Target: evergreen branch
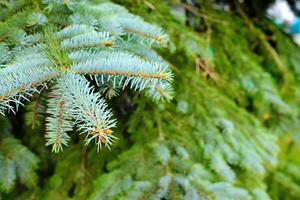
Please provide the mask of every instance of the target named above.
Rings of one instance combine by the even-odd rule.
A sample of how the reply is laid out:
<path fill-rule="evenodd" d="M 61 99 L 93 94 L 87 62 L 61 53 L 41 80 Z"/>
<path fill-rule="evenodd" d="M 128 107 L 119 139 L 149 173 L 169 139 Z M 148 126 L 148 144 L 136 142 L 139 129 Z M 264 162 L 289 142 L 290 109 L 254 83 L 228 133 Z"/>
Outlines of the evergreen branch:
<path fill-rule="evenodd" d="M 87 48 L 88 47 L 107 46 L 111 46 L 114 40 L 110 35 L 108 32 L 102 32 L 90 31 L 92 32 L 83 33 L 79 35 L 77 35 L 68 39 L 63 40 L 61 44 L 62 48 L 67 49 Z"/>
<path fill-rule="evenodd" d="M 119 75 L 136 77 L 141 78 L 148 78 L 159 79 L 167 81 L 171 80 L 171 74 L 167 71 L 167 67 L 164 63 L 160 63 L 152 61 L 147 61 L 127 52 L 117 51 L 103 51 L 99 52 L 85 51 L 79 51 L 70 54 L 70 59 L 76 63 L 71 66 L 71 69 L 79 73 L 89 73 L 103 75 Z"/>
<path fill-rule="evenodd" d="M 154 25 L 152 25 L 146 22 L 141 18 L 131 14 L 124 8 L 118 5 L 111 3 L 104 3 L 97 5 L 81 5 L 79 9 L 80 9 L 82 13 L 87 13 L 92 14 L 97 17 L 97 19 L 104 30 L 120 35 L 122 35 L 126 32 L 140 37 L 141 39 L 145 39 L 151 42 L 155 42 L 159 44 L 164 45 L 168 42 L 168 35 L 166 35 L 162 29 Z"/>
<path fill-rule="evenodd" d="M 75 25 L 83 25 L 91 27 L 98 27 L 99 25 L 98 21 L 96 19 L 93 15 L 82 15 L 77 12 L 77 13 L 73 14 L 75 15 L 70 16 L 70 21 L 72 25 L 70 26 Z"/>
<path fill-rule="evenodd" d="M 118 87 L 124 87 L 128 85 L 135 90 L 142 90 L 148 88 L 147 96 L 150 96 L 156 100 L 163 98 L 170 100 L 172 97 L 172 90 L 169 82 L 172 80 L 172 75 L 169 71 L 167 65 L 163 62 L 155 62 L 151 60 L 146 60 L 124 51 L 99 51 L 101 52 L 86 51 L 80 50 L 82 51 L 76 51 L 69 54 L 69 58 L 75 63 L 70 68 L 72 72 L 79 74 L 85 74 L 100 75 L 100 77 L 95 79 L 102 84 L 112 79 L 114 84 Z"/>
<path fill-rule="evenodd" d="M 129 42 L 125 40 L 120 39 L 116 41 L 116 45 L 119 50 L 124 50 L 139 56 L 140 57 L 146 60 L 152 60 L 156 62 L 165 62 L 162 58 L 162 57 L 157 54 L 157 52 L 152 49 L 148 46 L 143 44 L 137 39 L 132 38 Z"/>
<path fill-rule="evenodd" d="M 23 105 L 21 100 L 28 100 L 26 96 L 32 96 L 32 93 L 39 92 L 38 86 L 46 86 L 44 83 L 60 75 L 60 72 L 49 68 L 39 67 L 38 68 L 25 70 L 21 70 L 17 72 L 8 74 L 0 72 L 1 81 L 0 82 L 0 113 L 4 115 L 5 110 L 11 110 L 13 113 L 14 111 L 13 107 L 9 104 L 12 102 L 16 104 L 16 108 L 17 110 L 19 105 Z"/>
<path fill-rule="evenodd" d="M 46 68 L 46 67 L 51 65 L 52 64 L 50 60 L 42 53 L 41 52 L 44 48 L 40 45 L 39 45 L 24 50 L 19 52 L 17 54 L 12 62 L 6 65 L 4 65 L 4 67 L 0 72 L 2 74 L 7 73 L 5 74 L 18 72 L 31 69 L 37 68 L 42 66 Z"/>
<path fill-rule="evenodd" d="M 52 145 L 52 150 L 53 152 L 58 153 L 59 151 L 63 151 L 63 147 L 62 145 L 68 146 L 67 142 L 71 139 L 70 138 L 67 133 L 68 131 L 72 131 L 73 124 L 71 121 L 71 117 L 68 115 L 67 110 L 67 106 L 65 100 L 63 96 L 63 91 L 59 90 L 59 86 L 56 86 L 54 91 L 50 94 L 50 98 L 48 102 L 48 108 L 46 112 L 50 115 L 46 118 L 47 123 L 46 126 L 47 135 L 45 136 L 47 141 L 46 146 L 51 145 Z"/>
<path fill-rule="evenodd" d="M 93 87 L 90 87 L 86 79 L 77 75 L 71 74 L 67 74 L 59 79 L 59 87 L 63 92 L 65 101 L 70 103 L 70 108 L 68 111 L 78 125 L 78 129 L 82 134 L 86 134 L 86 146 L 94 139 L 99 151 L 103 146 L 110 148 L 110 146 L 115 139 L 117 139 L 112 133 L 111 128 L 116 126 L 115 120 L 111 119 L 112 115 L 111 111 L 107 109 L 107 104 L 95 93 L 93 93 Z"/>
<path fill-rule="evenodd" d="M 122 76 L 135 77 L 141 79 L 156 79 L 163 80 L 165 81 L 171 79 L 169 78 L 170 74 L 165 74 L 161 73 L 157 74 L 149 74 L 142 72 L 137 72 L 137 73 L 126 71 L 124 72 L 120 70 L 121 71 L 100 70 L 96 70 L 98 69 L 92 70 L 83 69 L 81 70 L 69 70 L 72 72 L 78 74 L 90 74 L 94 75 L 113 76 Z M 125 84 L 124 86 L 126 86 Z"/>
<path fill-rule="evenodd" d="M 77 35 L 80 35 L 86 33 L 95 31 L 94 28 L 94 27 L 83 24 L 73 24 L 63 29 L 56 33 L 57 38 L 60 39 L 65 39 L 73 37 Z"/>
<path fill-rule="evenodd" d="M 5 30 L 0 30 L 0 36 L 9 39 L 9 44 L 13 44 L 12 50 L 10 45 L 2 45 L 0 50 L 4 52 L 0 62 L 5 67 L 0 70 L 0 113 L 4 115 L 5 110 L 15 112 L 12 103 L 16 105 L 16 111 L 19 105 L 23 105 L 22 100 L 29 101 L 28 97 L 32 96 L 34 92 L 40 92 L 49 80 L 59 77 L 57 84 L 52 91 L 47 112 L 47 145 L 53 145 L 52 150 L 57 153 L 63 149 L 63 145 L 67 146 L 69 138 L 67 132 L 72 130 L 73 123 L 78 124 L 78 129 L 82 134 L 86 134 L 86 145 L 95 140 L 98 150 L 104 147 L 109 147 L 117 137 L 113 136 L 111 128 L 115 127 L 115 120 L 111 119 L 112 115 L 105 102 L 98 95 L 93 93 L 94 89 L 82 75 L 89 75 L 96 80 L 101 92 L 111 97 L 118 94 L 119 90 L 129 85 L 133 90 L 147 90 L 147 95 L 157 100 L 162 97 L 170 100 L 172 94 L 170 83 L 172 79 L 172 74 L 168 68 L 168 64 L 161 59 L 150 47 L 143 44 L 145 39 L 150 42 L 162 42 L 165 36 L 162 29 L 147 23 L 143 19 L 130 14 L 125 8 L 111 3 L 95 5 L 75 2 L 65 4 L 57 1 L 47 0 L 44 2 L 52 12 L 63 11 L 66 18 L 71 9 L 74 14 L 71 18 L 73 24 L 58 31 L 53 27 L 42 29 L 43 33 L 39 33 L 40 26 L 47 24 L 51 25 L 53 17 L 43 12 L 36 13 L 28 10 L 25 24 L 19 21 L 25 12 L 14 17 L 6 23 L 0 23 L 0 28 L 4 26 Z M 29 105 L 32 116 L 27 118 L 29 123 L 35 120 L 38 104 Z M 16 26 L 16 30 L 9 29 L 11 24 Z M 26 31 L 21 29 L 26 27 Z M 129 36 L 127 41 L 125 36 Z M 134 35 L 139 37 L 130 37 Z M 70 5 L 74 3 L 74 7 Z"/>
<path fill-rule="evenodd" d="M 148 23 L 146 22 L 141 18 L 137 16 L 135 16 L 131 14 L 128 14 L 124 15 L 120 15 L 117 19 L 118 22 L 124 30 L 126 32 L 139 36 L 143 39 L 147 39 L 151 42 L 155 42 L 162 45 L 166 45 L 169 39 L 168 35 L 166 35 L 163 29 L 156 26 Z"/>
<path fill-rule="evenodd" d="M 138 35 L 139 36 L 146 39 L 150 40 L 150 42 L 156 42 L 164 46 L 165 46 L 168 40 L 168 35 L 164 34 L 163 30 L 161 28 L 160 32 L 156 33 L 151 33 L 148 28 L 150 27 L 145 27 L 143 31 L 143 28 L 142 30 L 138 29 L 134 29 L 134 27 L 130 27 L 131 23 L 127 24 L 124 23 L 122 25 L 124 26 L 124 30 L 129 33 Z M 129 21 L 127 20 L 126 20 L 126 23 Z M 154 29 L 153 26 L 152 29 Z"/>
<path fill-rule="evenodd" d="M 119 5 L 109 2 L 104 2 L 106 3 L 96 4 L 81 4 L 78 9 L 80 13 L 81 12 L 86 12 L 98 17 L 103 16 L 105 16 L 111 14 L 127 14 L 129 13 L 127 9 Z"/>
<path fill-rule="evenodd" d="M 111 75 L 130 76 L 142 78 L 150 78 L 163 80 L 170 81 L 172 76 L 167 70 L 168 66 L 163 63 L 156 62 L 149 60 L 145 60 L 138 57 L 130 53 L 121 51 L 99 51 L 101 52 L 86 51 L 80 50 L 82 51 L 76 51 L 69 54 L 70 59 L 76 63 L 71 66 L 71 70 L 80 73 L 87 73 L 103 75 Z"/>
<path fill-rule="evenodd" d="M 23 50 L 28 48 L 36 44 L 40 41 L 41 37 L 41 35 L 37 33 L 38 34 L 28 34 L 24 31 L 22 30 L 15 30 L 10 36 L 10 42 L 17 44 L 19 44 L 18 45 L 14 47 L 12 51 L 16 53 L 18 53 Z"/>

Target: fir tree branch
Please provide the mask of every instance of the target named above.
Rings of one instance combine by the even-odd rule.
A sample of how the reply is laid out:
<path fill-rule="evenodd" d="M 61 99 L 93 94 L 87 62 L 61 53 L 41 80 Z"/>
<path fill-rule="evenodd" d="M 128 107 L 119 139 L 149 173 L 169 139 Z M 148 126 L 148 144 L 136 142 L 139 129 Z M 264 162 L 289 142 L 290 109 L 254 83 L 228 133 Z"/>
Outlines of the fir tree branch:
<path fill-rule="evenodd" d="M 12 74 L 1 74 L 1 70 L 0 73 L 1 80 L 0 83 L 0 103 L 1 101 L 0 109 L 0 113 L 4 115 L 4 110 L 8 109 L 14 112 L 14 111 L 11 105 L 8 105 L 12 102 L 16 104 L 17 108 L 19 104 L 22 106 L 21 99 L 28 100 L 26 96 L 31 96 L 33 92 L 39 92 L 38 86 L 46 86 L 44 83 L 60 75 L 60 72 L 48 68 L 37 68 L 35 69 L 31 69 L 23 71 L 16 72 Z"/>
<path fill-rule="evenodd" d="M 143 72 L 136 73 L 132 72 L 115 71 L 105 70 L 90 70 L 92 71 L 84 70 L 69 70 L 72 72 L 78 74 L 87 74 L 96 75 L 113 76 L 124 76 L 141 78 L 150 79 L 168 80 L 169 80 L 169 78 L 167 74 L 147 74 Z"/>
<path fill-rule="evenodd" d="M 167 66 L 162 63 L 151 61 L 147 61 L 129 53 L 120 51 L 106 51 L 94 52 L 84 51 L 80 51 L 69 55 L 71 60 L 75 61 L 75 64 L 70 67 L 71 71 L 76 73 L 89 74 L 101 75 L 103 77 L 104 75 L 116 77 L 117 76 L 123 77 L 124 82 L 120 81 L 119 83 L 124 87 L 130 83 L 130 87 L 136 90 L 142 90 L 148 88 L 155 87 L 160 81 L 165 82 L 170 82 L 172 79 L 172 74 L 168 70 Z M 163 91 L 166 87 L 160 87 Z"/>
<path fill-rule="evenodd" d="M 70 138 L 67 133 L 68 131 L 72 131 L 73 126 L 73 122 L 71 120 L 71 116 L 67 114 L 69 113 L 67 111 L 68 107 L 63 96 L 63 91 L 61 91 L 57 85 L 53 88 L 55 89 L 54 91 L 50 93 L 50 98 L 48 104 L 48 108 L 46 111 L 49 115 L 46 119 L 47 122 L 46 127 L 47 134 L 45 135 L 47 141 L 46 146 L 51 145 L 52 145 L 52 151 L 56 153 L 60 152 L 58 151 L 63 151 L 63 145 L 68 146 L 67 142 L 71 139 Z"/>
<path fill-rule="evenodd" d="M 112 115 L 111 111 L 107 110 L 107 106 L 103 99 L 102 99 L 95 93 L 93 93 L 93 88 L 89 86 L 89 84 L 84 78 L 77 75 L 67 74 L 59 79 L 59 84 L 60 90 L 62 90 L 64 94 L 64 98 L 66 102 L 69 102 L 70 108 L 68 112 L 75 120 L 76 124 L 78 124 L 78 129 L 82 134 L 86 134 L 86 146 L 94 139 L 99 151 L 103 146 L 109 148 L 113 141 L 117 139 L 114 135 L 113 137 L 111 128 L 115 127 L 116 123 L 115 120 L 111 119 Z"/>
<path fill-rule="evenodd" d="M 73 49 L 84 48 L 102 46 L 111 46 L 113 43 L 114 39 L 110 35 L 108 32 L 102 32 L 90 31 L 92 32 L 83 33 L 79 35 L 77 35 L 68 39 L 63 40 L 61 44 L 62 48 L 71 50 Z"/>
<path fill-rule="evenodd" d="M 69 26 L 68 26 L 61 30 L 56 33 L 56 35 L 58 39 L 65 39 L 73 37 L 77 35 L 80 35 L 86 33 L 95 31 L 94 27 L 83 24 L 73 24 Z"/>
<path fill-rule="evenodd" d="M 82 3 L 74 2 L 74 7 L 66 8 L 64 4 L 50 0 L 44 2 L 48 7 L 50 11 L 62 9 L 68 13 L 71 9 L 74 14 L 71 18 L 72 24 L 58 31 L 56 27 L 52 26 L 51 16 L 43 11 L 33 13 L 31 11 L 24 24 L 19 21 L 25 12 L 17 15 L 4 23 L 0 23 L 0 27 L 4 27 L 0 32 L 0 36 L 8 34 L 9 41 L 15 46 L 11 50 L 9 45 L 0 46 L 6 52 L 0 64 L 5 66 L 0 71 L 0 113 L 4 114 L 6 110 L 14 112 L 14 103 L 17 111 L 19 105 L 23 105 L 22 100 L 28 101 L 34 92 L 39 92 L 46 86 L 48 81 L 54 79 L 58 81 L 51 94 L 47 111 L 47 141 L 46 145 L 53 145 L 53 152 L 60 152 L 69 139 L 67 132 L 71 130 L 74 124 L 78 124 L 78 130 L 86 135 L 86 145 L 94 140 L 99 149 L 110 146 L 116 137 L 112 135 L 111 128 L 115 127 L 115 120 L 111 120 L 112 114 L 103 99 L 93 92 L 94 88 L 89 86 L 89 82 L 82 75 L 89 75 L 96 80 L 98 86 L 102 87 L 101 91 L 109 92 L 109 96 L 116 95 L 118 90 L 128 86 L 135 90 L 146 90 L 147 94 L 156 100 L 161 98 L 170 99 L 172 91 L 171 87 L 172 75 L 167 63 L 148 46 L 144 45 L 154 42 L 160 43 L 167 40 L 167 36 L 162 29 L 146 22 L 141 18 L 131 14 L 124 8 L 115 4 L 107 3 L 94 5 L 90 3 Z M 9 25 L 17 26 L 17 31 L 12 31 Z M 29 106 L 35 118 L 35 108 Z M 45 28 L 40 26 L 50 24 Z M 19 29 L 25 26 L 26 30 Z M 32 30 L 33 36 L 29 34 Z"/>

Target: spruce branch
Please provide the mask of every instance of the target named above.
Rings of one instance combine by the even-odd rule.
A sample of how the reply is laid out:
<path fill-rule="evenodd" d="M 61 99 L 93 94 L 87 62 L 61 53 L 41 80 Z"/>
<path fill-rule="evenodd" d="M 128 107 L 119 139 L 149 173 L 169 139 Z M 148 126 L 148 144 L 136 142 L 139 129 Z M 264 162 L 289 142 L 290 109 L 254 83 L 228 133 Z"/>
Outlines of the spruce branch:
<path fill-rule="evenodd" d="M 47 56 L 40 52 L 44 51 L 43 50 L 43 46 L 41 45 L 35 45 L 35 46 L 25 49 L 15 54 L 14 58 L 10 63 L 5 65 L 5 68 L 1 69 L 0 73 L 13 73 L 26 70 L 42 67 L 48 67 L 52 64 L 50 60 L 47 57 Z"/>
<path fill-rule="evenodd" d="M 63 89 L 64 99 L 69 102 L 70 108 L 68 111 L 75 121 L 81 134 L 86 134 L 86 146 L 94 139 L 97 146 L 98 152 L 103 146 L 109 148 L 113 141 L 117 139 L 114 135 L 113 137 L 111 128 L 115 128 L 117 122 L 113 119 L 111 119 L 113 113 L 109 110 L 107 110 L 107 105 L 101 97 L 97 93 L 93 93 L 94 89 L 93 87 L 90 87 L 88 81 L 84 78 L 77 75 L 71 74 L 67 74 L 59 79 L 59 86 L 62 91 Z"/>
<path fill-rule="evenodd" d="M 45 136 L 47 141 L 46 146 L 51 145 L 52 145 L 52 151 L 56 153 L 63 150 L 63 145 L 68 146 L 67 142 L 71 139 L 70 138 L 67 133 L 68 131 L 72 131 L 73 125 L 71 118 L 68 114 L 66 108 L 67 110 L 67 106 L 64 98 L 63 97 L 63 91 L 59 90 L 59 86 L 56 86 L 55 90 L 51 93 L 50 94 L 48 102 L 48 108 L 46 112 L 50 115 L 46 118 L 47 123 L 46 126 L 47 135 Z"/>
<path fill-rule="evenodd" d="M 21 70 L 14 73 L 0 73 L 1 80 L 0 85 L 0 113 L 4 115 L 5 110 L 9 110 L 14 112 L 14 110 L 10 103 L 14 103 L 16 105 L 16 109 L 18 109 L 18 106 L 24 104 L 20 101 L 23 100 L 29 101 L 28 96 L 32 96 L 32 93 L 36 92 L 39 93 L 42 88 L 46 86 L 45 82 L 46 82 L 56 77 L 60 74 L 58 71 L 48 68 L 39 67 L 39 68 L 25 70 Z"/>
<path fill-rule="evenodd" d="M 111 3 L 105 3 L 97 5 L 89 5 L 87 6 L 83 5 L 79 5 L 79 9 L 80 13 L 84 16 L 91 13 L 96 17 L 96 19 L 103 29 L 114 34 L 119 35 L 123 35 L 126 33 L 135 36 L 139 37 L 139 39 L 143 41 L 147 41 L 151 43 L 156 43 L 164 46 L 168 41 L 168 35 L 164 33 L 163 29 L 154 25 L 150 24 L 146 22 L 141 18 L 130 13 L 124 8 L 118 5 Z"/>
<path fill-rule="evenodd" d="M 139 57 L 129 53 L 121 51 L 104 51 L 96 52 L 84 51 L 81 51 L 70 54 L 70 59 L 76 62 L 75 64 L 71 66 L 71 71 L 75 73 L 84 74 L 88 74 L 99 75 L 102 77 L 97 80 L 100 80 L 102 84 L 105 82 L 105 79 L 110 79 L 110 77 L 116 82 L 114 79 L 118 77 L 123 77 L 118 82 L 120 86 L 124 87 L 129 84 L 131 89 L 132 88 L 135 90 L 142 90 L 149 87 L 149 96 L 154 96 L 154 99 L 158 99 L 162 97 L 167 97 L 168 100 L 171 96 L 169 83 L 172 79 L 172 75 L 165 64 L 153 61 L 149 61 L 139 58 Z"/>
<path fill-rule="evenodd" d="M 26 29 L 33 31 L 32 35 L 21 29 L 9 34 L 8 26 L 1 24 L 7 28 L 5 32 L 15 47 L 11 47 L 5 44 L 1 46 L 0 50 L 4 52 L 0 62 L 3 66 L 0 70 L 0 113 L 4 115 L 7 110 L 13 112 L 26 101 L 36 92 L 41 92 L 43 88 L 49 86 L 50 90 L 47 109 L 46 126 L 46 145 L 52 145 L 52 150 L 56 153 L 63 150 L 63 146 L 66 146 L 70 138 L 67 133 L 76 125 L 80 134 L 86 134 L 86 145 L 95 140 L 98 151 L 103 147 L 109 147 L 117 138 L 111 134 L 116 123 L 112 116 L 111 110 L 107 109 L 107 104 L 98 94 L 94 93 L 94 89 L 83 76 L 88 75 L 94 79 L 101 92 L 111 97 L 118 94 L 119 90 L 127 86 L 138 91 L 145 90 L 147 95 L 155 100 L 162 99 L 171 99 L 172 91 L 170 84 L 172 80 L 172 74 L 167 63 L 155 53 L 145 41 L 153 42 L 165 37 L 162 29 L 147 23 L 143 19 L 129 13 L 125 8 L 109 3 L 94 5 L 90 3 L 84 3 L 74 2 L 69 5 L 65 5 L 56 1 L 48 0 L 44 2 L 50 10 L 66 10 L 71 9 L 73 13 L 70 24 L 59 30 L 57 26 L 52 24 L 51 17 L 43 12 L 32 13 L 26 22 Z M 35 106 L 29 106 L 30 112 L 34 114 Z M 25 25 L 20 23 L 21 28 Z M 73 4 L 72 8 L 68 7 Z"/>
<path fill-rule="evenodd" d="M 86 33 L 95 31 L 94 27 L 88 25 L 82 24 L 74 24 L 69 26 L 68 26 L 61 30 L 56 33 L 56 35 L 58 39 L 65 39 L 73 37 L 77 35 L 80 35 Z"/>
<path fill-rule="evenodd" d="M 67 49 L 73 49 L 84 48 L 102 46 L 111 46 L 113 43 L 114 39 L 112 38 L 108 32 L 102 32 L 90 31 L 92 32 L 83 33 L 79 35 L 77 35 L 71 38 L 63 40 L 61 44 L 62 48 Z"/>

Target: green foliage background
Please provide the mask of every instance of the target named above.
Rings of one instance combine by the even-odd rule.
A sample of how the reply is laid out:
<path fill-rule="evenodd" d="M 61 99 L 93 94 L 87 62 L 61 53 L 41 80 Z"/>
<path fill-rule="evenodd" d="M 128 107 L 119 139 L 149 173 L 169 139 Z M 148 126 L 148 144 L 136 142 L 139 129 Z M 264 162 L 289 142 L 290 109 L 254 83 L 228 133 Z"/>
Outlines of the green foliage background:
<path fill-rule="evenodd" d="M 267 19 L 249 16 L 246 5 L 229 2 L 233 10 L 227 11 L 212 9 L 213 1 L 199 1 L 201 8 L 174 1 L 148 0 L 119 0 L 114 1 L 124 6 L 147 21 L 163 27 L 170 36 L 170 43 L 167 49 L 156 49 L 169 62 L 174 73 L 174 100 L 169 103 L 160 102 L 156 104 L 139 94 L 135 94 L 128 90 L 110 102 L 119 121 L 116 136 L 120 138 L 111 151 L 104 149 L 98 155 L 94 146 L 84 147 L 81 139 L 73 135 L 72 143 L 66 150 L 58 154 L 51 153 L 51 149 L 45 146 L 45 131 L 42 101 L 44 97 L 39 97 L 15 116 L 1 119 L 0 164 L 0 182 L 2 199 L 160 199 L 297 199 L 300 195 L 300 180 L 299 139 L 300 55 L 299 48 L 285 35 Z M 0 19 L 22 27 L 22 21 L 13 19 L 25 17 L 27 12 L 31 12 L 31 5 L 24 8 L 20 0 L 20 8 L 16 7 L 0 14 Z M 5 30 L 0 28 L 0 38 Z"/>

